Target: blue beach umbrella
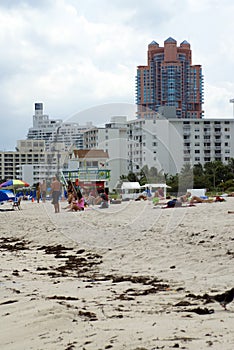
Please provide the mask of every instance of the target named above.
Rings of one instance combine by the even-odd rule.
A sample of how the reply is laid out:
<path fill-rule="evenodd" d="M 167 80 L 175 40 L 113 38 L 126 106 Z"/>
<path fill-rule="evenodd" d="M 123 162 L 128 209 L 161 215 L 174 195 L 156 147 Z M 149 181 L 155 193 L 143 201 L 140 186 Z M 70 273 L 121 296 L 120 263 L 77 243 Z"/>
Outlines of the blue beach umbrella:
<path fill-rule="evenodd" d="M 11 200 L 11 201 L 14 200 L 15 197 L 12 191 L 8 190 L 0 190 L 0 202 L 3 202 Z"/>

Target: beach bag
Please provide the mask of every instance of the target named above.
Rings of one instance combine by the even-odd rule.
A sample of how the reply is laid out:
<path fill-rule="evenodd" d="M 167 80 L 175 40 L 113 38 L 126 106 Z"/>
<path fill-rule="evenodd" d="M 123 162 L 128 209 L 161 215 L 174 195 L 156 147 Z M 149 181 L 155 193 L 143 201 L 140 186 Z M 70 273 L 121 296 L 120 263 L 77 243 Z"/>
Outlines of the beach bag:
<path fill-rule="evenodd" d="M 215 202 L 222 202 L 226 200 L 222 197 L 218 196 L 217 196 L 216 195 Z"/>

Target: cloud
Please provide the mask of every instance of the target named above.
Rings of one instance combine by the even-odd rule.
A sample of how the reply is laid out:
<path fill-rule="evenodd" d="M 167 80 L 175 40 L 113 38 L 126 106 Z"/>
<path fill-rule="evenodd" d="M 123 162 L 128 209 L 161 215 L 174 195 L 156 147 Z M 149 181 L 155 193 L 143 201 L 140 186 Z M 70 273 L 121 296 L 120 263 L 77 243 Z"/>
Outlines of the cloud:
<path fill-rule="evenodd" d="M 208 117 L 232 116 L 232 109 L 229 103 L 229 98 L 233 98 L 234 84 L 232 75 L 234 47 L 232 40 L 234 32 L 232 17 L 234 8 L 231 0 L 225 0 L 221 3 L 214 0 L 167 1 L 153 0 L 147 1 L 147 7 L 144 2 L 129 0 L 117 0 L 113 2 L 102 0 L 96 1 L 92 0 L 80 1 L 74 0 L 34 1 L 0 1 L 0 68 L 1 138 L 0 149 L 14 148 L 17 139 L 24 138 L 31 124 L 35 101 L 44 102 L 44 111 L 52 117 L 65 119 L 70 115 L 93 106 L 112 103 L 135 103 L 135 82 L 136 66 L 147 64 L 147 46 L 154 39 L 161 45 L 171 35 L 179 44 L 185 39 L 190 42 L 193 55 L 193 63 L 202 65 L 204 76 L 205 102 L 204 108 Z M 16 130 L 9 132 L 10 126 L 14 125 L 14 120 L 20 122 Z M 93 123 L 100 123 L 94 116 Z"/>

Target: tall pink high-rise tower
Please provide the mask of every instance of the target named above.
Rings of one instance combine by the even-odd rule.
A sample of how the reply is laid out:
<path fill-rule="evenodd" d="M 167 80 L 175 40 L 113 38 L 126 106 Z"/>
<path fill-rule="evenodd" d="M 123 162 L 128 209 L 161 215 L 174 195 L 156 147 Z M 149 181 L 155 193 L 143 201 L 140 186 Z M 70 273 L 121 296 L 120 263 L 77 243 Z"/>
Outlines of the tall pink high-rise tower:
<path fill-rule="evenodd" d="M 192 65 L 192 52 L 190 48 L 190 44 L 185 40 L 178 47 L 176 40 L 170 37 L 164 41 L 164 47 L 160 47 L 158 43 L 153 40 L 148 46 L 148 62 L 147 66 L 138 66 L 136 80 L 136 102 L 138 106 L 138 117 L 149 117 L 151 113 L 157 112 L 159 107 L 170 106 L 174 106 L 176 110 L 176 116 L 179 118 L 202 118 L 203 114 L 202 108 L 203 98 L 203 78 L 201 65 Z"/>

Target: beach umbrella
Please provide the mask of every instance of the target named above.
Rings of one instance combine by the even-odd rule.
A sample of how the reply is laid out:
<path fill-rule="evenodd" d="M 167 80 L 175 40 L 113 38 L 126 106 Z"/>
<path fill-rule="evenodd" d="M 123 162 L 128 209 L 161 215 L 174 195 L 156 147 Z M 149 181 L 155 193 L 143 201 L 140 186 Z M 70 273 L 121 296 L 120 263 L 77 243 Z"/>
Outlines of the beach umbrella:
<path fill-rule="evenodd" d="M 0 183 L 0 188 L 12 189 L 15 190 L 16 188 L 23 187 L 29 187 L 30 185 L 24 181 L 22 180 L 16 179 L 13 179 L 9 180 L 1 184 Z"/>
<path fill-rule="evenodd" d="M 8 201 L 10 200 L 14 200 L 15 196 L 14 196 L 13 192 L 12 192 L 8 190 L 0 190 L 0 202 Z"/>

